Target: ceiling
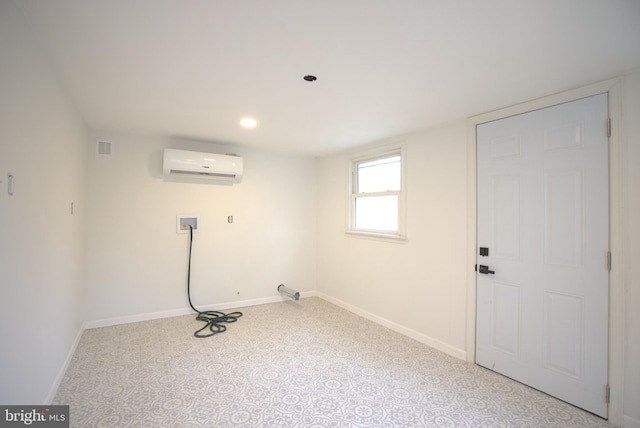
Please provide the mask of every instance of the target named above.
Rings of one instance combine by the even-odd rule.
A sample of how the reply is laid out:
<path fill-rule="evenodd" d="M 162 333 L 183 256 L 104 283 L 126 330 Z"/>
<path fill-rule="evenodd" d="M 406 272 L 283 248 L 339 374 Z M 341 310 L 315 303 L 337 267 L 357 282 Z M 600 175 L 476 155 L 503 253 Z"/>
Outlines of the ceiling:
<path fill-rule="evenodd" d="M 89 128 L 93 130 L 172 137 L 254 147 L 280 152 L 319 156 L 347 148 L 421 130 L 615 76 L 640 68 L 640 0 L 318 0 L 23 0 L 25 17 L 36 41 Z M 255 129 L 240 128 L 239 120 L 248 115 L 259 122 Z M 313 83 L 302 78 L 309 73 L 318 77 Z"/>

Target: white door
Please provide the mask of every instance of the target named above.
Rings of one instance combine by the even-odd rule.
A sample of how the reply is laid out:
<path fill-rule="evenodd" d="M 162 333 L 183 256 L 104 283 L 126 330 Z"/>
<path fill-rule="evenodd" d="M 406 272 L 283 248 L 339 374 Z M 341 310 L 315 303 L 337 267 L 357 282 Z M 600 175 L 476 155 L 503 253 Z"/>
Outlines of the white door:
<path fill-rule="evenodd" d="M 606 418 L 607 414 L 606 394 L 608 374 L 608 261 L 609 241 L 607 95 L 603 94 L 483 124 L 477 126 L 477 196 L 478 218 L 476 363 Z"/>

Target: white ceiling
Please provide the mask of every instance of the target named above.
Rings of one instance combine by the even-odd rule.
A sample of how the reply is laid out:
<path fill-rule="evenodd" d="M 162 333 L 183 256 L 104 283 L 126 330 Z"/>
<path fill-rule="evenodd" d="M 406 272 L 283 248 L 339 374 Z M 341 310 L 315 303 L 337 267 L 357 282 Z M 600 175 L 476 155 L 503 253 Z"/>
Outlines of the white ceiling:
<path fill-rule="evenodd" d="M 317 156 L 369 142 L 405 134 L 615 76 L 640 67 L 640 0 L 181 0 L 23 0 L 27 22 L 60 80 L 90 129 L 165 136 L 250 146 L 270 150 Z M 257 119 L 258 127 L 249 131 L 237 125 L 244 115 Z M 305 74 L 315 74 L 319 80 L 309 83 L 302 79 Z"/>

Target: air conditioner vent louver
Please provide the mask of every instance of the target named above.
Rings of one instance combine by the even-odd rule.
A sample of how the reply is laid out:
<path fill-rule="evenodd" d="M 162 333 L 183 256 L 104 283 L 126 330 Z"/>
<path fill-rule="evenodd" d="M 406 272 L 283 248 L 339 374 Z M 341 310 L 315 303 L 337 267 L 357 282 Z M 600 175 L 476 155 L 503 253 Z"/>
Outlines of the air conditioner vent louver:
<path fill-rule="evenodd" d="M 229 180 L 235 180 L 236 176 L 235 174 L 230 174 L 214 173 L 206 171 L 192 171 L 194 172 L 189 171 L 171 170 L 169 174 L 173 176 L 196 177 L 207 177 L 224 179 Z"/>

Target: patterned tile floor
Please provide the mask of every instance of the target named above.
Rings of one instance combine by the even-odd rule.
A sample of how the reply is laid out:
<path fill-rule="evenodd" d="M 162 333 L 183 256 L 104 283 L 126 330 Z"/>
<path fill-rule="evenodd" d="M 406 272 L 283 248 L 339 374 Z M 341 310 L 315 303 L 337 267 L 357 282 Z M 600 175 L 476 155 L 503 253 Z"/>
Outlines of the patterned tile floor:
<path fill-rule="evenodd" d="M 85 331 L 53 403 L 70 405 L 71 427 L 305 427 L 609 427 L 606 421 L 483 368 L 457 359 L 380 326 L 318 298 L 243 308 L 244 316 L 224 333 L 205 339 L 196 339 L 192 333 L 203 324 L 191 316 L 163 319 Z"/>

